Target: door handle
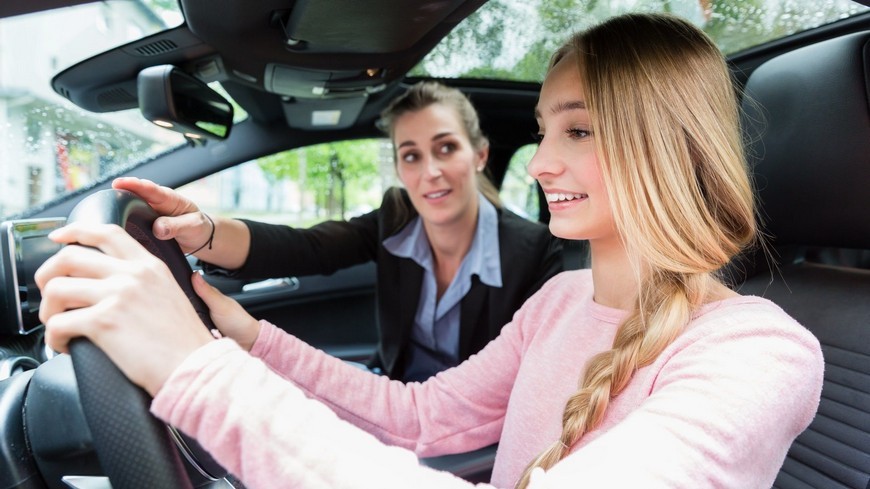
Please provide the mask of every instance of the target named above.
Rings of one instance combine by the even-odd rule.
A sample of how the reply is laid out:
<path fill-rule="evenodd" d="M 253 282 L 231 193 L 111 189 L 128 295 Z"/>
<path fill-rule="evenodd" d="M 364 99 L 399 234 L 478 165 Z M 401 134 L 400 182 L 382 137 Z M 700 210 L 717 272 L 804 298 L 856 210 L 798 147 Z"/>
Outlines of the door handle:
<path fill-rule="evenodd" d="M 300 280 L 296 277 L 283 277 L 285 278 L 268 279 L 261 281 L 245 284 L 242 288 L 243 293 L 255 292 L 274 291 L 290 292 L 298 290 L 300 287 Z"/>

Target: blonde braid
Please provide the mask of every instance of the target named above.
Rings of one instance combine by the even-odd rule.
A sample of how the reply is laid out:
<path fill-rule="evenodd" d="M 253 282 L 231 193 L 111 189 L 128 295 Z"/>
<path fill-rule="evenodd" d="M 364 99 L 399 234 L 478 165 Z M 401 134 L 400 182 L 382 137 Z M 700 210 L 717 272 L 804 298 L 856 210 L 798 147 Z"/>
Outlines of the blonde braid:
<path fill-rule="evenodd" d="M 610 401 L 625 389 L 636 371 L 652 363 L 658 356 L 680 333 L 691 317 L 691 311 L 700 303 L 713 279 L 709 274 L 686 275 L 658 273 L 653 275 L 640 288 L 645 292 L 639 299 L 636 308 L 618 329 L 611 349 L 598 354 L 590 359 L 578 391 L 570 397 L 566 404 L 562 422 L 563 426 L 559 440 L 549 447 L 526 468 L 517 485 L 517 489 L 525 489 L 528 484 L 531 470 L 537 466 L 547 470 L 566 456 L 581 437 L 601 424 Z"/>

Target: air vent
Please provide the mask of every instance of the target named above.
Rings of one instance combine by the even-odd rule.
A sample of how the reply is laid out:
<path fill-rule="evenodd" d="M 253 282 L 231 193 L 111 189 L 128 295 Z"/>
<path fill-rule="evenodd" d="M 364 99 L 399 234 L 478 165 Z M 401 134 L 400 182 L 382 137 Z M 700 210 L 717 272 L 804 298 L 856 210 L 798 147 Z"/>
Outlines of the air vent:
<path fill-rule="evenodd" d="M 116 88 L 112 88 L 101 93 L 97 97 L 97 104 L 104 110 L 117 110 L 131 107 L 137 105 L 138 99 L 123 88 L 117 87 Z"/>
<path fill-rule="evenodd" d="M 172 40 L 159 40 L 154 42 L 136 47 L 135 50 L 139 55 L 146 56 L 154 56 L 166 53 L 177 49 L 178 47 Z"/>
<path fill-rule="evenodd" d="M 70 99 L 70 93 L 68 89 L 60 87 L 59 90 L 60 94 L 67 99 Z"/>

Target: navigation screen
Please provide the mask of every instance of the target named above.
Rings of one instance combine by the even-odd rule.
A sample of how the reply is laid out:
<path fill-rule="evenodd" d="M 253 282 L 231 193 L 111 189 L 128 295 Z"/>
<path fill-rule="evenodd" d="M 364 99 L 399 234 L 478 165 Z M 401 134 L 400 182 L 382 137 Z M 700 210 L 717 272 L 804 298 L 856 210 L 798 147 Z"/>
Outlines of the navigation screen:
<path fill-rule="evenodd" d="M 41 296 L 34 280 L 34 273 L 45 260 L 59 250 L 61 246 L 48 239 L 47 235 L 53 230 L 64 225 L 66 219 L 61 218 L 39 219 L 7 221 L 0 224 L 0 251 L 2 255 L 0 266 L 3 282 L 0 286 L 2 298 L 0 302 L 0 335 L 25 334 L 40 326 L 38 315 Z"/>

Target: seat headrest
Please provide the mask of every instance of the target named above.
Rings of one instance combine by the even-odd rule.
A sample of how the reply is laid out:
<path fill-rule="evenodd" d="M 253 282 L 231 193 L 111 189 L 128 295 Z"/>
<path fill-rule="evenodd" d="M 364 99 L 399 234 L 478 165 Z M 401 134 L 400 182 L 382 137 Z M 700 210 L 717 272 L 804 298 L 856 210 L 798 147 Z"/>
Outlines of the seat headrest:
<path fill-rule="evenodd" d="M 870 249 L 870 32 L 862 32 L 826 41 L 781 55 L 766 62 L 753 71 L 748 81 L 742 109 L 748 142 L 747 153 L 760 200 L 759 204 L 767 233 L 773 235 L 775 245 L 801 245 L 846 248 Z"/>

